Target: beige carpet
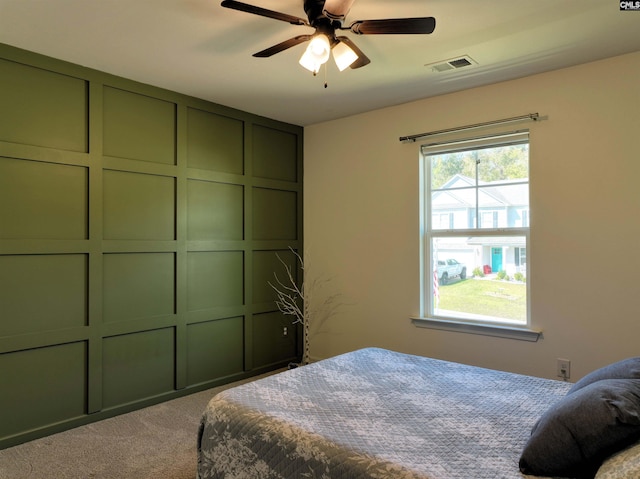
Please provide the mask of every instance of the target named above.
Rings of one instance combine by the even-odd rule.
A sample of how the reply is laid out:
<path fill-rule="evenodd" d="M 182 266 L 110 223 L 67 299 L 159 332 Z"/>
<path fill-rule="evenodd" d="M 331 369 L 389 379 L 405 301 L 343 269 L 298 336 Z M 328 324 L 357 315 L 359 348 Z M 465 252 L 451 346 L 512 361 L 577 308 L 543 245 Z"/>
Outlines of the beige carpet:
<path fill-rule="evenodd" d="M 196 437 L 200 417 L 210 399 L 221 390 L 241 383 L 247 380 L 204 391 L 143 409 L 39 439 L 0 451 L 0 479 L 194 479 L 196 474 Z"/>

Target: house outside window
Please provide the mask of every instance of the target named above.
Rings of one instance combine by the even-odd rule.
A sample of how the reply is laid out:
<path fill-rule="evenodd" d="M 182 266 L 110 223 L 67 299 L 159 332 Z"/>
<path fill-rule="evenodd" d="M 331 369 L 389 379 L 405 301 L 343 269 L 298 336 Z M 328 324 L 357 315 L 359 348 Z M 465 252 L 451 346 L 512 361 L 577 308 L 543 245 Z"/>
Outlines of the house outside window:
<path fill-rule="evenodd" d="M 421 317 L 480 324 L 525 326 L 529 324 L 529 307 L 527 253 L 529 238 L 529 139 L 525 131 L 475 139 L 421 146 L 421 210 L 422 278 Z"/>

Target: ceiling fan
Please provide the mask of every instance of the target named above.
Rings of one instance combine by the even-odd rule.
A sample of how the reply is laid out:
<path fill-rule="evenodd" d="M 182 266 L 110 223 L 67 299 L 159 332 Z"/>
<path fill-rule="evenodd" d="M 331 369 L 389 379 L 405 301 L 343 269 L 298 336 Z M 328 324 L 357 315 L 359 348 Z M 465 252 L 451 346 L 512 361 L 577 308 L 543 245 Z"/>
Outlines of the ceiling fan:
<path fill-rule="evenodd" d="M 309 45 L 300 60 L 301 65 L 316 74 L 332 53 L 340 72 L 349 67 L 353 69 L 362 67 L 370 63 L 370 59 L 346 36 L 336 36 L 336 31 L 346 30 L 358 35 L 383 34 L 430 34 L 435 30 L 436 19 L 431 17 L 367 20 L 357 20 L 344 27 L 343 23 L 352 5 L 355 0 L 302 0 L 308 20 L 298 17 L 233 0 L 225 0 L 220 4 L 224 7 L 279 20 L 295 25 L 301 25 L 315 28 L 315 33 L 300 35 L 253 54 L 253 56 L 263 58 L 271 56 L 302 43 L 309 41 Z"/>

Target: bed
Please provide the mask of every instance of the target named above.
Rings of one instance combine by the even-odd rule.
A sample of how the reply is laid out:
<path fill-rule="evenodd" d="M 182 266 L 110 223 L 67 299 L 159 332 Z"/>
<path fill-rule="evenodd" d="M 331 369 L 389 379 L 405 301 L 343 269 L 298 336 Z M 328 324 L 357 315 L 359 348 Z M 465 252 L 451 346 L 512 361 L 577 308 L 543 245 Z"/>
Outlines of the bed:
<path fill-rule="evenodd" d="M 534 427 L 543 432 L 546 423 L 557 429 L 558 417 L 548 417 L 550 406 L 563 403 L 576 384 L 503 372 L 376 348 L 365 348 L 280 373 L 221 392 L 212 399 L 205 410 L 198 430 L 197 449 L 198 456 L 197 479 L 291 479 L 296 478 L 343 479 L 376 478 L 412 479 L 491 479 L 532 478 L 528 464 L 523 465 L 524 449 L 531 449 Z M 563 447 L 563 458 L 552 458 L 556 446 L 543 436 L 538 438 L 532 454 L 554 465 L 573 453 L 570 447 Z M 640 426 L 637 432 L 616 443 L 615 453 L 640 456 L 633 443 L 640 438 Z M 580 470 L 576 477 L 594 477 L 597 468 L 592 463 L 588 470 Z M 613 475 L 601 475 L 602 479 L 612 479 L 622 466 L 616 465 Z M 629 458 L 612 457 L 626 466 Z M 566 433 L 575 441 L 576 431 L 570 430 Z M 579 443 L 576 454 L 582 454 L 584 448 Z M 605 456 L 597 458 L 597 467 L 604 461 Z M 554 437 L 565 433 L 552 430 Z M 615 451 L 606 450 L 607 457 Z"/>

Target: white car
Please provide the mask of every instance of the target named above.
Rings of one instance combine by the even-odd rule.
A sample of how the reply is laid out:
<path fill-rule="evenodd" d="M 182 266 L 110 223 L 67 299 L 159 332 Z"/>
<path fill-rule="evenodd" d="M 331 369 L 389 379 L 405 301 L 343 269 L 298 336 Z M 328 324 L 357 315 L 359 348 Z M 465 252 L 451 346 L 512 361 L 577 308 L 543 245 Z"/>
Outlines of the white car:
<path fill-rule="evenodd" d="M 438 279 L 440 284 L 447 284 L 448 280 L 453 277 L 459 276 L 462 281 L 466 278 L 467 271 L 466 266 L 454 259 L 446 259 L 444 260 L 438 260 L 437 265 L 437 273 Z"/>

